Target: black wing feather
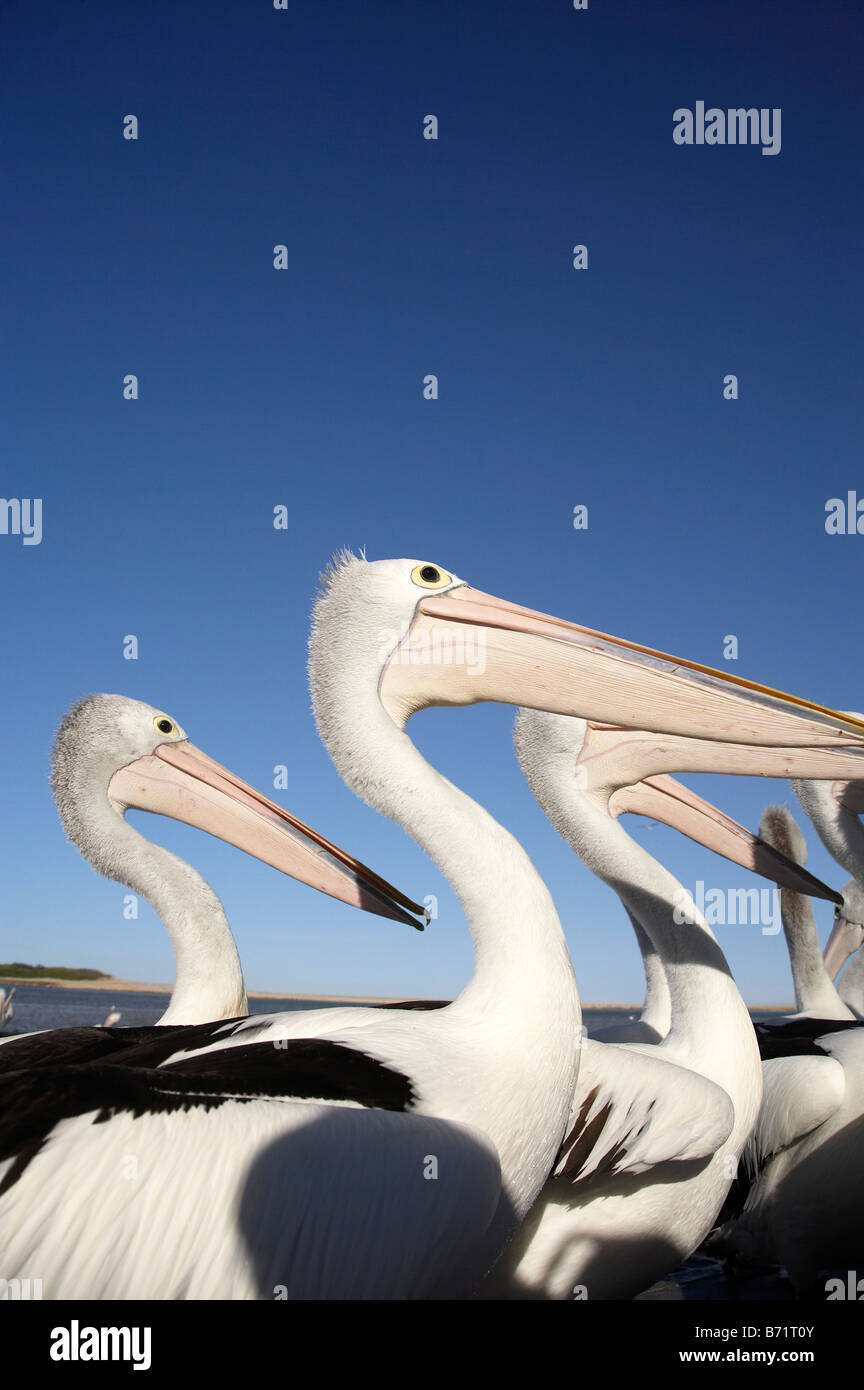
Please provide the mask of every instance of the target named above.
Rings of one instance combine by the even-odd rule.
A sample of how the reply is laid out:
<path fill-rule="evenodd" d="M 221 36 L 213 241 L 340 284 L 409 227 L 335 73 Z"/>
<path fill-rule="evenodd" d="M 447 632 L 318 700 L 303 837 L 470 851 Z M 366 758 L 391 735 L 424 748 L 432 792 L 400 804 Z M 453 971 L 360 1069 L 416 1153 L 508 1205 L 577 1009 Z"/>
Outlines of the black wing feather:
<path fill-rule="evenodd" d="M 31 1034 L 23 1034 L 0 1046 L 0 1074 L 57 1065 L 78 1065 L 94 1062 L 102 1062 L 114 1057 L 119 1059 L 121 1054 L 147 1040 L 152 1033 L 157 1032 L 173 1036 L 182 1030 L 174 1027 L 158 1028 L 151 1027 L 125 1028 L 75 1027 L 58 1029 Z"/>
<path fill-rule="evenodd" d="M 191 1057 L 169 1067 L 120 1065 L 116 1061 L 40 1068 L 8 1073 L 3 1085 L 0 1119 L 0 1160 L 15 1159 L 0 1186 L 0 1196 L 16 1182 L 57 1124 L 64 1120 L 94 1112 L 94 1124 L 102 1123 L 121 1112 L 139 1116 L 202 1107 L 210 1110 L 230 1100 L 245 1102 L 265 1097 L 277 1100 L 348 1100 L 370 1108 L 405 1111 L 416 1098 L 409 1078 L 366 1054 L 334 1042 L 316 1039 L 289 1039 L 279 1043 L 259 1043 Z"/>
<path fill-rule="evenodd" d="M 818 1040 L 831 1034 L 863 1026 L 860 1020 L 803 1019 L 780 1022 L 761 1022 L 754 1025 L 762 1061 L 783 1057 L 811 1055 L 823 1056 L 828 1055 L 824 1049 L 819 1047 Z"/>

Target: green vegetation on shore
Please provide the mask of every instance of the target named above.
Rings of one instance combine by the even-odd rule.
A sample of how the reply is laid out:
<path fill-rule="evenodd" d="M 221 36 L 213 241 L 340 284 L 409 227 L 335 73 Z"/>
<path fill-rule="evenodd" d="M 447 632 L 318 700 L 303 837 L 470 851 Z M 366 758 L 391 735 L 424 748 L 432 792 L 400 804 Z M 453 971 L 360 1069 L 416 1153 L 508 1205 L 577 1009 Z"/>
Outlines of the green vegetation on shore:
<path fill-rule="evenodd" d="M 87 968 L 49 967 L 41 965 L 31 965 L 19 962 L 14 962 L 10 964 L 0 964 L 0 976 L 12 977 L 23 979 L 36 979 L 47 978 L 71 980 L 92 980 L 109 978 L 104 972 Z"/>

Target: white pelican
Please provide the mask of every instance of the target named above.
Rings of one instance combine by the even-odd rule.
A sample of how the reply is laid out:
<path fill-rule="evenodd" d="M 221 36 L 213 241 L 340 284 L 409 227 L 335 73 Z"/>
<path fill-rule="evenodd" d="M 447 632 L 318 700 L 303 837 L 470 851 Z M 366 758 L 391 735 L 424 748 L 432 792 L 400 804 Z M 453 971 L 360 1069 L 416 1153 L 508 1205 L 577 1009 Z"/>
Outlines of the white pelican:
<path fill-rule="evenodd" d="M 113 1004 L 101 1027 L 107 1028 L 115 1026 L 120 1020 L 122 1016 L 121 1012 L 117 1010 Z"/>
<path fill-rule="evenodd" d="M 798 1013 L 782 1020 L 787 1023 L 801 1019 L 850 1020 L 856 1017 L 843 1002 L 834 986 L 819 945 L 817 926 L 809 899 L 805 894 L 783 887 L 780 894 L 783 929 L 789 956 Z M 759 836 L 792 861 L 802 866 L 806 863 L 807 849 L 805 838 L 787 806 L 768 806 L 760 817 Z"/>
<path fill-rule="evenodd" d="M 796 783 L 796 791 L 826 847 L 854 876 L 843 889 L 843 906 L 835 911 L 835 922 L 825 948 L 824 959 L 829 975 L 835 979 L 839 996 L 859 1020 L 864 1018 L 864 952 L 860 950 L 864 940 L 864 847 L 858 814 L 864 810 L 864 784 L 839 782 L 832 785 L 816 784 L 811 787 Z M 854 957 L 837 980 L 838 974 L 850 956 Z"/>
<path fill-rule="evenodd" d="M 864 943 L 864 887 L 853 878 L 843 889 L 843 905 L 835 910 L 835 921 L 825 950 L 824 957 L 829 975 L 835 973 L 835 983 L 839 997 L 858 1019 L 864 1020 L 864 952 L 861 948 Z M 842 968 L 851 955 L 851 963 Z"/>
<path fill-rule="evenodd" d="M 548 892 L 521 847 L 488 814 L 426 763 L 403 730 L 409 715 L 424 706 L 494 700 L 654 728 L 642 762 L 666 766 L 671 748 L 708 735 L 711 767 L 752 766 L 754 752 L 733 742 L 763 743 L 759 756 L 807 776 L 855 776 L 864 758 L 864 725 L 820 708 L 481 594 L 433 564 L 402 560 L 374 563 L 346 556 L 332 568 L 315 609 L 309 675 L 318 727 L 342 777 L 356 792 L 411 833 L 446 873 L 466 910 L 475 946 L 475 975 L 453 1005 L 436 1011 L 338 1009 L 253 1018 L 161 1034 L 114 1065 L 69 1066 L 7 1079 L 0 1129 L 0 1238 L 6 1274 L 39 1268 L 48 1297 L 418 1298 L 469 1293 L 540 1191 L 565 1133 L 578 1068 L 579 1000 L 563 934 Z M 134 1185 L 123 1172 L 123 1154 L 137 1156 Z"/>
<path fill-rule="evenodd" d="M 813 1291 L 820 1271 L 832 1268 L 856 1268 L 864 1245 L 864 1201 L 861 1194 L 864 1173 L 864 1031 L 859 1022 L 839 1017 L 840 1000 L 831 1018 L 806 1017 L 758 1027 L 763 1064 L 764 1101 L 746 1156 L 746 1173 L 738 1194 L 738 1213 L 730 1213 L 711 1244 L 718 1250 L 749 1262 L 771 1261 L 785 1265 L 798 1292 Z M 862 809 L 860 785 L 824 779 L 819 781 L 792 781 L 796 794 L 829 851 L 857 877 L 864 865 L 861 855 L 864 836 L 856 811 Z"/>
<path fill-rule="evenodd" d="M 0 1029 L 13 1018 L 14 1012 L 13 998 L 17 988 L 13 986 L 9 989 L 8 994 L 5 988 L 0 987 Z"/>
<path fill-rule="evenodd" d="M 238 953 L 220 900 L 197 871 L 166 849 L 147 840 L 124 817 L 132 807 L 167 815 L 205 830 L 316 889 L 377 914 L 421 926 L 407 911 L 424 912 L 371 871 L 192 746 L 183 730 L 170 716 L 148 704 L 121 696 L 103 694 L 84 698 L 67 713 L 56 736 L 52 767 L 52 785 L 61 820 L 70 839 L 98 873 L 125 884 L 150 903 L 166 925 L 176 956 L 175 990 L 159 1025 L 192 1024 L 247 1015 L 248 1005 Z M 94 1029 L 67 1029 L 19 1036 L 4 1042 L 4 1067 L 48 1064 L 60 1047 L 67 1061 L 83 1061 L 147 1037 L 149 1029 L 124 1029 L 109 1040 Z M 116 1025 L 120 1016 L 113 1008 L 102 1027 Z"/>
<path fill-rule="evenodd" d="M 758 1113 L 761 1085 L 759 1054 L 750 1018 L 714 935 L 683 888 L 663 866 L 628 836 L 616 818 L 627 810 L 661 820 L 739 864 L 797 888 L 831 897 L 829 890 L 676 781 L 666 775 L 628 786 L 641 758 L 640 747 L 620 730 L 591 728 L 583 721 L 525 710 L 516 718 L 515 739 L 520 765 L 544 812 L 586 865 L 617 892 L 635 923 L 641 923 L 664 973 L 670 1011 L 668 1030 L 656 1043 L 616 1044 L 586 1038 L 567 1136 L 554 1169 L 535 1206 L 489 1279 L 488 1293 L 497 1297 L 602 1299 L 632 1297 L 692 1253 L 710 1229 L 734 1175 L 736 1162 Z M 753 749 L 750 763 L 755 769 L 764 750 Z"/>

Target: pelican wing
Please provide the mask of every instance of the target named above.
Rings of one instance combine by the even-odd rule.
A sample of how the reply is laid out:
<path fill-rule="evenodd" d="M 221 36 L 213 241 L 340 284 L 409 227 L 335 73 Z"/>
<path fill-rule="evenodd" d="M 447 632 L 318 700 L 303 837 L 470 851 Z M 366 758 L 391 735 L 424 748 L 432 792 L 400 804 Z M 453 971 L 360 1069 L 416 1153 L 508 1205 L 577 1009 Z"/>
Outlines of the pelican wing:
<path fill-rule="evenodd" d="M 121 1298 L 391 1299 L 463 1296 L 480 1280 L 507 1234 L 498 1157 L 487 1136 L 469 1127 L 406 1111 L 403 1077 L 375 1078 L 375 1061 L 360 1054 L 348 1060 L 345 1088 L 357 1092 L 381 1083 L 391 1108 L 369 1108 L 357 1100 L 291 1099 L 290 1084 L 314 1094 L 312 1050 L 305 1045 L 281 1051 L 268 1046 L 271 1071 L 242 1082 L 238 1071 L 220 1081 L 217 1059 L 208 1058 L 209 1068 L 137 1068 L 102 1062 L 6 1076 L 0 1124 L 0 1236 L 5 1268 L 22 1273 L 36 1267 L 44 1272 L 46 1297 Z M 319 1088 L 335 1095 L 337 1052 L 333 1044 Z M 280 1071 L 283 1095 L 275 1097 L 272 1078 Z M 93 1240 L 96 1229 L 110 1232 L 110 1239 Z M 70 1198 L 57 1206 L 58 1189 Z"/>
<path fill-rule="evenodd" d="M 101 1027 L 86 1026 L 43 1030 L 3 1039 L 0 1054 L 0 1074 L 73 1064 L 78 1065 L 121 1058 L 126 1051 L 137 1047 L 154 1035 L 165 1038 L 185 1034 L 186 1030 L 176 1026 L 142 1027 L 107 1030 Z M 205 1025 L 211 1032 L 215 1025 Z"/>
<path fill-rule="evenodd" d="M 176 1057 L 182 1060 L 190 1053 L 209 1047 L 224 1048 L 238 1035 L 241 1043 L 253 1041 L 265 1033 L 271 1021 L 271 1016 L 242 1017 L 192 1025 L 152 1025 L 122 1028 L 97 1026 L 51 1029 L 0 1039 L 0 1073 L 109 1062 L 137 1068 L 152 1068 Z"/>
<path fill-rule="evenodd" d="M 726 1091 L 705 1077 L 636 1048 L 587 1042 L 583 1044 L 582 1064 L 567 1135 L 559 1153 L 555 1175 L 575 1183 L 598 1174 L 643 1173 L 662 1162 L 709 1159 L 728 1138 L 734 1124 L 734 1108 Z"/>
<path fill-rule="evenodd" d="M 779 1152 L 815 1129 L 831 1117 L 843 1102 L 846 1086 L 844 1069 L 840 1062 L 824 1054 L 817 1054 L 777 1057 L 763 1062 L 763 1100 L 758 1120 L 745 1152 L 745 1161 L 749 1171 L 758 1173 L 771 1155 Z"/>

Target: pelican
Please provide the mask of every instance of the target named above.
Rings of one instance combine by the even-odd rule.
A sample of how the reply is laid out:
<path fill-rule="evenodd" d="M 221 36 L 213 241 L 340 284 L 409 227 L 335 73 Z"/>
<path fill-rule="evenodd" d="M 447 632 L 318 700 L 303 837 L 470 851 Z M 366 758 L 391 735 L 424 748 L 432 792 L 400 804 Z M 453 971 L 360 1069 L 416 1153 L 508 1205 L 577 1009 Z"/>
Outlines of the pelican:
<path fill-rule="evenodd" d="M 61 821 L 68 837 L 97 872 L 132 889 L 151 904 L 168 930 L 176 958 L 175 986 L 159 1025 L 186 1025 L 247 1015 L 248 1004 L 238 953 L 220 900 L 197 871 L 166 849 L 150 842 L 124 819 L 132 808 L 163 814 L 205 830 L 320 891 L 383 916 L 421 926 L 410 913 L 424 911 L 374 873 L 195 748 L 177 721 L 149 704 L 121 696 L 100 694 L 80 700 L 63 719 L 53 748 L 52 785 Z M 15 1036 L 4 1042 L 4 1068 L 50 1063 L 59 1047 L 68 1061 L 118 1050 L 122 1042 L 139 1041 L 149 1030 L 123 1029 L 109 1041 L 91 1028 Z M 102 1028 L 118 1023 L 120 1015 L 113 1008 Z"/>
<path fill-rule="evenodd" d="M 835 922 L 824 952 L 825 965 L 829 975 L 835 979 L 849 957 L 854 957 L 837 982 L 838 995 L 857 1018 L 864 1019 L 864 954 L 860 950 L 864 939 L 864 840 L 858 815 L 864 810 L 864 784 L 839 782 L 832 785 L 795 783 L 794 788 L 825 846 L 854 876 L 843 889 L 843 907 L 835 912 Z"/>
<path fill-rule="evenodd" d="M 113 1027 L 119 1022 L 122 1016 L 121 1012 L 117 1010 L 113 1004 L 102 1025 L 103 1028 Z"/>
<path fill-rule="evenodd" d="M 453 1004 L 438 1010 L 339 1009 L 274 1015 L 170 1031 L 126 1053 L 121 1064 L 73 1066 L 8 1078 L 0 1131 L 0 1241 L 8 1274 L 39 1267 L 48 1297 L 366 1299 L 462 1296 L 472 1291 L 541 1190 L 564 1137 L 578 1070 L 581 1015 L 573 971 L 553 902 L 522 848 L 485 811 L 425 762 L 403 729 L 411 714 L 427 706 L 496 701 L 651 728 L 637 776 L 663 770 L 679 745 L 705 740 L 712 769 L 751 768 L 755 756 L 805 776 L 853 776 L 864 766 L 864 724 L 819 707 L 483 594 L 433 563 L 404 560 L 377 562 L 344 554 L 329 570 L 314 612 L 309 678 L 318 728 L 342 778 L 362 799 L 404 827 L 447 875 L 465 909 L 475 948 L 475 974 Z M 124 1177 L 122 1155 L 136 1155 L 136 1185 Z M 57 1192 L 67 1194 L 58 1220 Z"/>
<path fill-rule="evenodd" d="M 864 887 L 853 878 L 842 890 L 843 906 L 835 910 L 835 920 L 824 954 L 825 964 L 829 974 L 835 974 L 835 983 L 839 997 L 858 1019 L 864 1021 L 864 952 L 860 949 L 864 941 Z M 851 955 L 851 963 L 842 968 Z"/>
<path fill-rule="evenodd" d="M 861 1197 L 864 1132 L 864 1028 L 837 996 L 829 1017 L 804 1017 L 758 1028 L 763 1063 L 764 1099 L 758 1123 L 750 1142 L 738 1194 L 738 1211 L 730 1213 L 712 1242 L 715 1249 L 744 1261 L 771 1261 L 785 1265 L 799 1294 L 814 1291 L 820 1271 L 834 1267 L 855 1268 L 864 1245 L 864 1202 Z M 863 808 L 860 784 L 823 779 L 792 782 L 797 796 L 827 848 L 856 878 L 864 868 L 862 828 L 855 812 Z M 825 1008 L 826 990 L 820 991 L 819 1008 Z"/>
<path fill-rule="evenodd" d="M 621 1044 L 585 1039 L 567 1136 L 552 1174 L 533 1209 L 489 1280 L 488 1293 L 501 1298 L 630 1298 L 693 1252 L 710 1229 L 734 1175 L 737 1158 L 756 1119 L 761 1092 L 760 1060 L 752 1024 L 715 937 L 680 884 L 624 831 L 617 818 L 626 811 L 653 816 L 741 865 L 805 891 L 832 896 L 827 889 L 672 778 L 664 775 L 631 785 L 642 751 L 622 730 L 593 727 L 584 721 L 523 710 L 516 720 L 515 741 L 520 765 L 541 807 L 583 862 L 618 893 L 634 924 L 641 925 L 662 974 L 669 1010 L 668 1023 L 660 1039 Z M 762 750 L 751 750 L 754 768 Z"/>
<path fill-rule="evenodd" d="M 13 1019 L 14 1011 L 13 998 L 17 988 L 13 986 L 9 989 L 8 994 L 5 988 L 0 987 L 0 1029 Z"/>
<path fill-rule="evenodd" d="M 855 1016 L 838 995 L 820 950 L 817 927 L 809 899 L 802 893 L 781 887 L 781 910 L 784 933 L 789 956 L 798 1013 L 783 1021 L 794 1022 L 807 1019 L 852 1020 Z M 760 817 L 759 836 L 792 861 L 802 866 L 806 863 L 807 851 L 806 840 L 790 811 L 784 805 L 768 806 Z M 839 903 L 835 912 L 840 913 L 842 907 Z"/>

